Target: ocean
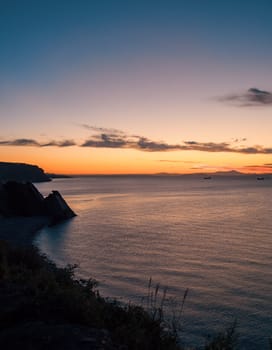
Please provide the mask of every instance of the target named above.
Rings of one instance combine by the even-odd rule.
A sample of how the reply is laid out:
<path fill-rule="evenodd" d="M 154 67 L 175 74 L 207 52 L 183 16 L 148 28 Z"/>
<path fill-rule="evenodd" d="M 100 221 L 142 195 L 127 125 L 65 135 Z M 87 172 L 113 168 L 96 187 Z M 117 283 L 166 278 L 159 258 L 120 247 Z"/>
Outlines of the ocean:
<path fill-rule="evenodd" d="M 71 220 L 53 227 L 41 229 L 34 243 L 61 267 L 67 264 L 78 264 L 77 276 L 87 278 L 91 277 L 98 280 L 100 293 L 106 297 L 116 298 L 122 302 L 146 303 L 143 298 L 148 292 L 148 282 L 151 277 L 154 284 L 159 283 L 162 288 L 167 287 L 168 304 L 166 308 L 169 318 L 181 305 L 185 289 L 189 289 L 181 317 L 181 342 L 191 346 L 198 346 L 205 343 L 208 337 L 236 322 L 239 336 L 239 349 L 269 349 L 268 339 L 272 333 L 272 178 L 257 182 L 256 177 L 214 177 L 209 180 L 201 177 L 161 176 L 95 176 L 57 179 L 49 183 L 37 184 L 38 189 L 46 196 L 52 189 L 59 190 L 65 199 L 78 216 Z"/>

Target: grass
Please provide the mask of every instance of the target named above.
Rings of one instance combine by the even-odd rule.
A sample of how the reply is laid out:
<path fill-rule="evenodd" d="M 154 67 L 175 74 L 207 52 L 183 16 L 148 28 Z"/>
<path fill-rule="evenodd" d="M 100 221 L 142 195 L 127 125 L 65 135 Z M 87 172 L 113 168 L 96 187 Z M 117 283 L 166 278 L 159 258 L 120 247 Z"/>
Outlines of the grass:
<path fill-rule="evenodd" d="M 16 330 L 20 326 L 36 322 L 57 327 L 63 324 L 77 325 L 94 329 L 106 330 L 110 336 L 114 347 L 108 349 L 137 350 L 179 350 L 183 349 L 179 342 L 179 335 L 182 328 L 182 317 L 185 303 L 188 293 L 187 288 L 179 305 L 173 304 L 172 316 L 169 320 L 165 316 L 165 310 L 171 300 L 167 295 L 167 287 L 163 288 L 158 284 L 154 284 L 151 278 L 149 282 L 147 295 L 141 306 L 129 304 L 122 305 L 116 301 L 110 302 L 101 297 L 97 288 L 97 283 L 94 279 L 82 280 L 77 280 L 74 275 L 76 266 L 69 265 L 65 268 L 58 268 L 35 248 L 26 248 L 11 246 L 0 240 L 0 343 L 2 333 L 6 331 L 12 331 L 11 341 L 16 338 Z M 236 324 L 220 333 L 211 339 L 201 348 L 207 350 L 236 350 Z M 25 349 L 45 349 L 41 339 L 41 344 L 37 343 L 32 347 L 25 347 Z"/>
<path fill-rule="evenodd" d="M 148 284 L 148 289 L 147 296 L 143 298 L 142 305 L 153 320 L 159 322 L 162 328 L 164 329 L 175 338 L 177 343 L 182 343 L 183 327 L 183 315 L 185 302 L 190 289 L 186 288 L 180 301 L 167 295 L 168 287 L 163 287 L 158 283 L 153 283 L 152 278 L 150 278 Z M 212 337 L 208 338 L 206 344 L 200 349 L 209 350 L 233 350 L 237 349 L 238 340 L 237 327 L 237 322 L 235 321 L 228 327 Z M 168 318 L 164 315 L 167 309 Z"/>
<path fill-rule="evenodd" d="M 182 301 L 180 302 L 173 298 L 167 295 L 168 287 L 163 287 L 158 283 L 153 284 L 152 278 L 150 278 L 148 284 L 148 289 L 147 296 L 142 300 L 142 304 L 143 308 L 147 311 L 152 319 L 160 323 L 163 329 L 170 333 L 174 338 L 178 339 L 180 334 L 182 330 L 182 320 L 184 304 L 188 294 L 189 290 L 187 288 L 183 295 Z M 167 314 L 171 314 L 167 318 L 164 311 L 167 310 Z"/>
<path fill-rule="evenodd" d="M 41 256 L 36 248 L 16 248 L 1 241 L 0 246 L 0 332 L 29 322 L 38 321 L 47 324 L 62 324 L 66 323 L 77 324 L 98 329 L 106 329 L 109 333 L 114 344 L 120 348 L 132 350 L 136 349 L 149 350 L 169 349 L 174 350 L 179 349 L 174 336 L 168 332 L 165 332 L 158 320 L 153 318 L 141 306 L 129 305 L 121 306 L 116 302 L 109 302 L 101 297 L 97 289 L 97 283 L 93 280 L 75 280 L 74 275 L 75 266 L 68 266 L 64 268 L 58 268 L 44 256 Z"/>
<path fill-rule="evenodd" d="M 220 332 L 210 340 L 208 342 L 206 346 L 205 345 L 205 350 L 234 350 L 238 348 L 238 335 L 236 331 L 237 327 L 237 323 L 235 320 L 227 329 Z"/>

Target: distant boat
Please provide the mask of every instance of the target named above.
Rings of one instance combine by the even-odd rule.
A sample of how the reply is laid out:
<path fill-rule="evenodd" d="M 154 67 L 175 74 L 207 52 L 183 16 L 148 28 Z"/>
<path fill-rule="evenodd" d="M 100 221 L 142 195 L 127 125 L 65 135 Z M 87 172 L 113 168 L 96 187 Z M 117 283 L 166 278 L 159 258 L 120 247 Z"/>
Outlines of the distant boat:
<path fill-rule="evenodd" d="M 264 177 L 257 177 L 257 180 L 264 180 Z"/>
<path fill-rule="evenodd" d="M 205 176 L 204 178 L 205 180 L 209 180 L 213 178 L 210 176 Z"/>

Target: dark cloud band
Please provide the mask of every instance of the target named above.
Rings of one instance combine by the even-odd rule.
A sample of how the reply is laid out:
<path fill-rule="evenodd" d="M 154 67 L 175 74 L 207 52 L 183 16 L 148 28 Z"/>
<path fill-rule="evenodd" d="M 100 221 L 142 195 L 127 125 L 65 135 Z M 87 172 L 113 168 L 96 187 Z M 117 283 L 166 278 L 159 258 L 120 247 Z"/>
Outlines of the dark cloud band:
<path fill-rule="evenodd" d="M 38 147 L 41 145 L 38 142 L 32 139 L 20 138 L 21 139 L 9 140 L 4 140 L 0 141 L 0 145 L 15 146 L 33 146 Z"/>
<path fill-rule="evenodd" d="M 272 147 L 254 146 L 248 147 L 242 146 L 238 146 L 236 139 L 233 143 L 221 142 L 218 143 L 214 142 L 199 142 L 191 140 L 189 141 L 185 141 L 180 144 L 171 144 L 161 141 L 154 141 L 145 137 L 127 134 L 119 130 L 114 133 L 114 129 L 96 128 L 97 129 L 103 129 L 104 132 L 93 135 L 81 144 L 77 144 L 74 140 L 63 140 L 59 141 L 53 140 L 45 143 L 33 139 L 23 138 L 12 140 L 0 140 L 0 146 L 20 146 L 43 147 L 67 147 L 74 146 L 96 148 L 127 149 L 132 149 L 147 152 L 159 152 L 182 151 L 194 151 L 218 153 L 219 152 L 250 154 L 272 154 Z M 108 134 L 105 130 L 111 131 Z"/>
<path fill-rule="evenodd" d="M 219 101 L 226 102 L 234 103 L 235 105 L 243 107 L 254 106 L 272 106 L 272 93 L 264 90 L 261 90 L 257 88 L 250 88 L 245 92 L 238 94 L 234 94 L 225 96 L 218 98 Z"/>
<path fill-rule="evenodd" d="M 52 146 L 61 147 L 67 147 L 76 145 L 76 143 L 72 140 L 52 141 L 46 143 L 42 143 L 37 141 L 33 139 L 19 138 L 21 139 L 7 140 L 1 140 L 0 142 L 0 146 L 22 146 L 41 147 L 48 147 Z"/>
<path fill-rule="evenodd" d="M 145 137 L 127 135 L 123 132 L 122 136 L 119 132 L 115 134 L 112 132 L 109 134 L 105 133 L 97 134 L 92 136 L 82 144 L 80 145 L 81 147 L 104 148 L 133 149 L 146 152 L 158 152 L 181 151 L 190 151 L 213 152 L 221 152 L 249 154 L 272 154 L 272 148 L 266 148 L 262 146 L 242 147 L 233 146 L 233 144 L 225 142 L 218 143 L 212 142 L 208 142 L 186 141 L 181 144 L 171 144 L 164 142 L 159 142 L 151 140 Z M 236 146 L 237 142 L 235 142 Z"/>

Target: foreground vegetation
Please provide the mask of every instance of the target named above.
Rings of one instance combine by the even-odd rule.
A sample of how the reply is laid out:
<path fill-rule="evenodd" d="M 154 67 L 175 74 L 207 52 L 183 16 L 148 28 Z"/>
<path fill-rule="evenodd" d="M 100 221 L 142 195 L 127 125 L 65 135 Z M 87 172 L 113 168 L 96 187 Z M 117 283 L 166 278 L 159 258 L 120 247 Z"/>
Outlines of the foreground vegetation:
<path fill-rule="evenodd" d="M 20 348 L 21 349 L 73 349 L 142 350 L 179 350 L 176 324 L 166 330 L 164 326 L 162 303 L 154 303 L 151 311 L 135 305 L 121 305 L 116 302 L 110 302 L 101 297 L 96 289 L 97 285 L 94 280 L 78 280 L 74 278 L 74 267 L 58 268 L 44 256 L 40 255 L 37 249 L 32 247 L 26 248 L 11 246 L 2 241 L 0 246 L 0 344 L 6 349 Z M 235 348 L 233 329 L 220 334 L 205 346 L 205 350 L 230 350 Z"/>

